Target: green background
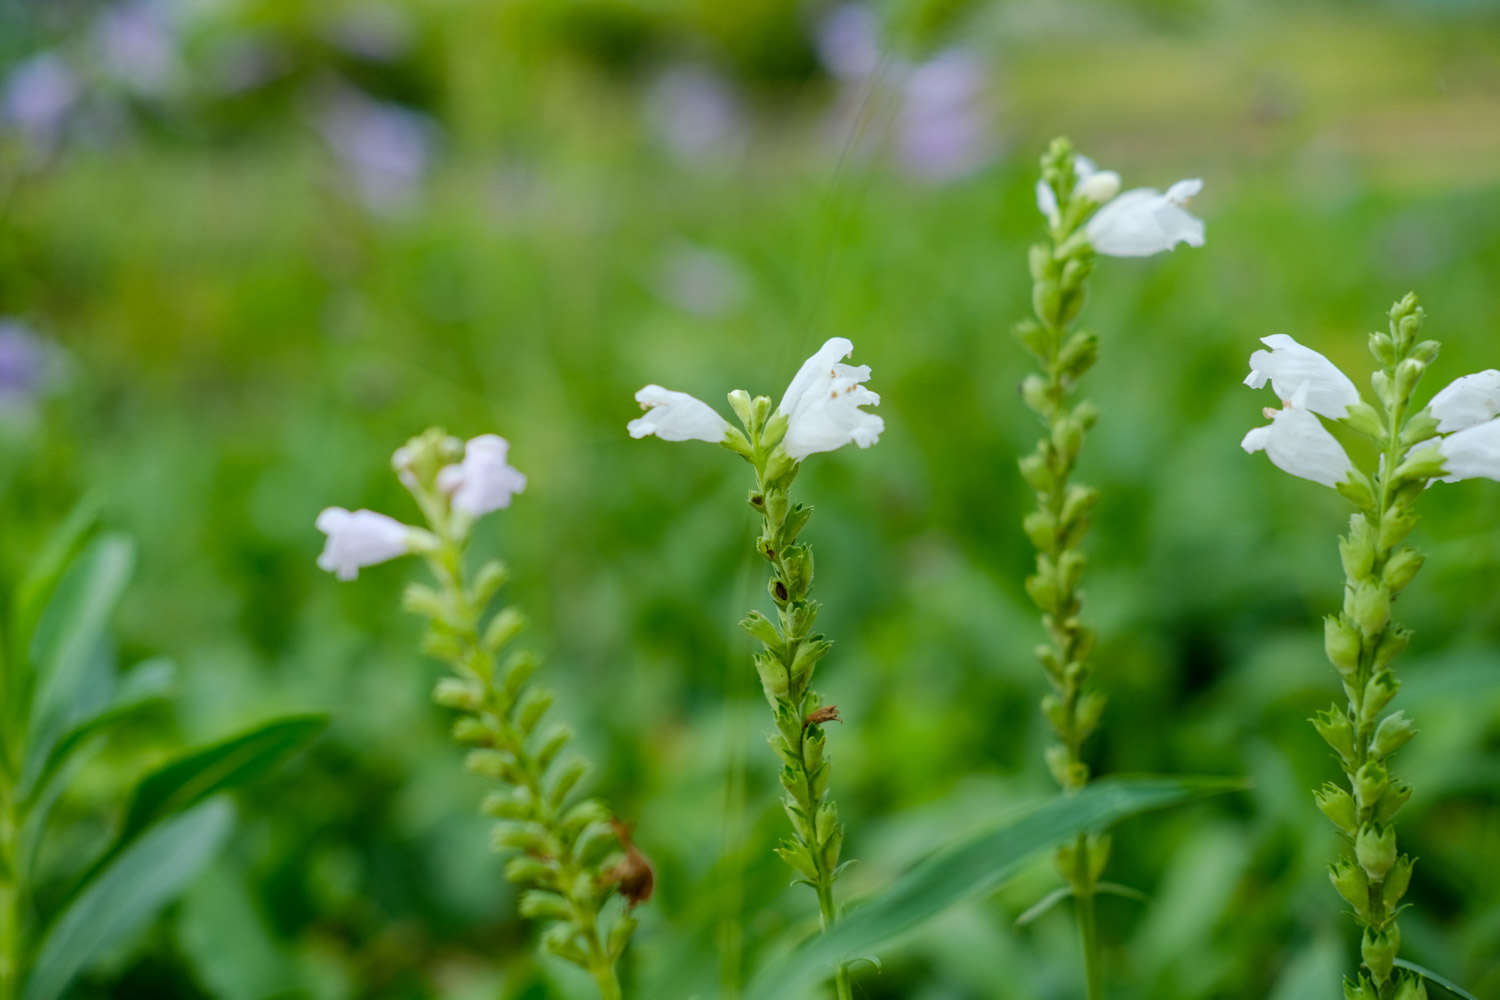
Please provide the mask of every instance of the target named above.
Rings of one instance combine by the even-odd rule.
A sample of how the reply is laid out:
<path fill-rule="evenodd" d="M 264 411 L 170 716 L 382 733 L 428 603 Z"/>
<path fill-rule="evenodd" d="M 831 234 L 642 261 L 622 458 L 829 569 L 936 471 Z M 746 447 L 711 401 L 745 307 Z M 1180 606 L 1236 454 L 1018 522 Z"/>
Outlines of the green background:
<path fill-rule="evenodd" d="M 838 641 L 816 684 L 846 720 L 831 731 L 833 790 L 848 826 L 844 899 L 870 894 L 922 853 L 1047 796 L 1036 617 L 1020 586 L 1032 556 L 1018 522 L 1029 501 L 1014 465 L 1038 432 L 1015 390 L 1029 365 L 1008 330 L 1029 308 L 1025 248 L 1041 234 L 1031 189 L 1044 143 L 1059 132 L 1135 187 L 1201 175 L 1208 245 L 1142 261 L 1100 259 L 1084 321 L 1102 341 L 1086 390 L 1102 411 L 1080 471 L 1103 494 L 1089 542 L 1086 612 L 1099 629 L 1098 682 L 1111 702 L 1089 754 L 1100 771 L 1247 775 L 1254 790 L 1124 824 L 1108 876 L 1151 897 L 1100 904 L 1113 998 L 1331 998 L 1354 959 L 1354 928 L 1323 874 L 1337 841 L 1308 792 L 1338 771 L 1306 719 L 1340 696 L 1318 623 L 1339 602 L 1341 498 L 1238 449 L 1272 395 L 1239 385 L 1257 337 L 1287 331 L 1366 382 L 1365 336 L 1396 297 L 1415 288 L 1444 347 L 1427 388 L 1500 362 L 1500 15 L 1484 4 L 929 3 L 886 6 L 888 83 L 899 61 L 961 43 L 983 58 L 997 158 L 949 184 L 915 180 L 882 154 L 899 130 L 899 110 L 876 98 L 829 140 L 835 92 L 808 40 L 820 8 L 783 0 L 723 3 L 652 0 L 457 0 L 404 6 L 412 43 L 394 62 L 360 59 L 326 40 L 340 6 L 268 1 L 196 5 L 182 54 L 194 82 L 210 77 L 228 39 L 268 38 L 285 59 L 270 83 L 236 95 L 192 85 L 170 99 L 121 99 L 130 125 L 106 141 L 74 141 L 41 163 L 8 138 L 0 232 L 0 308 L 56 341 L 68 360 L 33 421 L 11 421 L 0 435 L 0 550 L 10 572 L 85 492 L 141 544 L 140 570 L 117 627 L 126 660 L 164 653 L 182 670 L 176 707 L 128 733 L 73 785 L 52 857 L 107 838 L 120 785 L 153 759 L 278 711 L 329 710 L 334 725 L 315 749 L 248 793 L 232 847 L 169 913 L 77 988 L 78 997 L 584 997 L 589 987 L 559 964 L 537 958 L 474 804 L 482 794 L 427 696 L 438 667 L 415 652 L 421 626 L 397 609 L 412 563 L 379 567 L 344 585 L 316 569 L 315 513 L 331 503 L 416 517 L 388 468 L 392 450 L 423 427 L 506 435 L 529 489 L 480 531 L 480 548 L 506 559 L 549 683 L 597 766 L 589 784 L 632 821 L 659 877 L 625 970 L 642 1000 L 720 996 L 815 926 L 813 899 L 768 851 L 782 831 L 764 709 L 738 617 L 766 602 L 744 464 L 716 447 L 627 438 L 635 389 L 654 381 L 718 403 L 736 386 L 774 396 L 826 336 L 850 336 L 881 397 L 881 442 L 808 460 L 795 495 L 812 504 L 821 628 Z M 1422 730 L 1398 764 L 1417 791 L 1399 822 L 1403 848 L 1418 857 L 1403 953 L 1487 996 L 1500 993 L 1500 535 L 1500 484 L 1436 485 L 1414 538 L 1430 559 L 1397 610 L 1416 631 L 1398 700 Z M 1013 920 L 1057 881 L 1042 859 L 996 897 L 960 907 L 858 971 L 856 996 L 916 1000 L 1078 997 L 1082 970 L 1066 906 L 1019 930 Z M 407 211 L 368 211 L 309 119 L 310 100 L 334 78 L 425 112 L 439 133 L 432 171 Z M 744 129 L 733 149 L 672 157 L 648 125 L 653 74 L 681 59 L 712 68 L 741 98 Z M 722 253 L 739 271 L 745 295 L 716 316 L 687 311 L 659 292 L 662 262 L 685 243 Z M 84 44 L 93 6 L 0 5 L 1 59 Z"/>

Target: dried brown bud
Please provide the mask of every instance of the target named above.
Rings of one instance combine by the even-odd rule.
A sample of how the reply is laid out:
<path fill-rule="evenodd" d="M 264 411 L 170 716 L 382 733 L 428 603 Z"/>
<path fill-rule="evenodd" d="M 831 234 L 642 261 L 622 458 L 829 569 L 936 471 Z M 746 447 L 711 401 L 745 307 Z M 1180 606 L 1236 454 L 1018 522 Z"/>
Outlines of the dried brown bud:
<path fill-rule="evenodd" d="M 655 877 L 653 868 L 647 859 L 632 842 L 630 827 L 617 818 L 611 818 L 610 822 L 625 852 L 625 857 L 604 874 L 605 883 L 618 886 L 620 892 L 627 900 L 631 909 L 649 900 L 654 890 Z"/>
<path fill-rule="evenodd" d="M 823 724 L 829 722 L 842 722 L 837 705 L 829 705 L 820 708 L 808 714 L 804 720 L 804 731 L 808 726 Z"/>

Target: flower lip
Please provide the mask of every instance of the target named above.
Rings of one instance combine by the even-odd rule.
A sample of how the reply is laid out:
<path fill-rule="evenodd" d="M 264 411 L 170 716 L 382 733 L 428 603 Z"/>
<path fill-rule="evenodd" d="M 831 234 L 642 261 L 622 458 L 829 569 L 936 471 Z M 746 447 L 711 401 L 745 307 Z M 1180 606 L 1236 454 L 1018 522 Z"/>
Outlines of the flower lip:
<path fill-rule="evenodd" d="M 832 337 L 803 364 L 790 383 L 777 409 L 788 418 L 788 428 L 782 446 L 790 457 L 799 462 L 814 453 L 830 451 L 851 442 L 863 448 L 874 444 L 884 429 L 883 418 L 860 408 L 880 403 L 880 396 L 863 385 L 871 376 L 868 365 L 851 366 L 839 363 L 853 351 L 852 341 L 842 337 Z"/>
<path fill-rule="evenodd" d="M 1151 188 L 1137 188 L 1117 195 L 1090 218 L 1085 227 L 1086 234 L 1095 251 L 1108 256 L 1129 257 L 1149 256 L 1172 249 L 1180 242 L 1196 248 L 1205 244 L 1204 223 L 1184 209 L 1187 200 L 1202 190 L 1202 180 L 1194 178 L 1175 182 L 1164 195 Z"/>
<path fill-rule="evenodd" d="M 1332 487 L 1347 477 L 1353 466 L 1341 446 L 1306 405 L 1310 389 L 1304 383 L 1280 411 L 1267 407 L 1263 412 L 1272 422 L 1267 426 L 1252 428 L 1242 439 L 1241 446 L 1248 454 L 1264 450 L 1273 464 L 1292 475 Z"/>
<path fill-rule="evenodd" d="M 339 580 L 355 580 L 359 569 L 383 562 L 409 552 L 412 528 L 388 516 L 366 509 L 352 511 L 339 507 L 329 507 L 320 512 L 315 522 L 316 528 L 327 535 L 325 548 L 316 561 L 319 568 L 335 573 Z"/>
<path fill-rule="evenodd" d="M 731 426 L 709 405 L 689 394 L 650 384 L 635 393 L 635 398 L 645 412 L 643 416 L 629 422 L 627 429 L 632 439 L 653 435 L 668 441 L 700 440 L 711 443 L 722 443 Z"/>
<path fill-rule="evenodd" d="M 1245 385 L 1257 389 L 1264 387 L 1269 380 L 1278 397 L 1284 400 L 1303 399 L 1300 407 L 1333 419 L 1343 419 L 1349 407 L 1359 400 L 1359 393 L 1353 382 L 1322 354 L 1304 346 L 1287 334 L 1273 334 L 1260 339 L 1271 351 L 1257 350 L 1250 357 L 1250 372 L 1243 381 Z"/>
<path fill-rule="evenodd" d="M 1438 431 L 1444 434 L 1464 430 L 1500 416 L 1500 371 L 1489 369 L 1459 377 L 1434 395 L 1428 405 L 1429 412 L 1438 422 Z"/>
<path fill-rule="evenodd" d="M 495 434 L 485 434 L 472 439 L 466 444 L 463 458 L 460 463 L 444 467 L 438 474 L 437 487 L 450 496 L 453 509 L 473 519 L 510 505 L 513 495 L 524 491 L 527 481 L 526 476 L 507 463 L 509 441 Z"/>

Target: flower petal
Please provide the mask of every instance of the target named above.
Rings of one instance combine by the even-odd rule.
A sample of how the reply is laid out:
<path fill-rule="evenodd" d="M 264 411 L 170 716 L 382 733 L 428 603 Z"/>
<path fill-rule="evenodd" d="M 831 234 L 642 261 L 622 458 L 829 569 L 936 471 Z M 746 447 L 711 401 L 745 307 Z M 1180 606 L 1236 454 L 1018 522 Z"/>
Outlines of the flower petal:
<path fill-rule="evenodd" d="M 447 466 L 440 470 L 437 479 L 437 488 L 450 495 L 453 509 L 474 519 L 498 509 L 508 507 L 514 494 L 523 491 L 527 481 L 525 475 L 509 465 L 507 459 L 509 445 L 505 439 L 492 433 L 473 438 L 467 443 L 462 461 L 458 464 Z"/>
<path fill-rule="evenodd" d="M 411 528 L 383 514 L 364 509 L 352 512 L 340 507 L 330 507 L 321 512 L 315 522 L 316 527 L 327 535 L 325 548 L 316 561 L 320 568 L 335 573 L 340 580 L 353 580 L 361 568 L 377 564 L 407 553 L 410 549 Z"/>
<path fill-rule="evenodd" d="M 1333 487 L 1347 476 L 1352 467 L 1347 455 L 1337 441 L 1309 410 L 1290 406 L 1273 414 L 1271 425 L 1251 429 L 1242 440 L 1241 447 L 1247 452 L 1265 451 L 1272 464 L 1292 475 Z"/>
<path fill-rule="evenodd" d="M 1290 401 L 1305 392 L 1304 408 L 1334 419 L 1343 419 L 1349 406 L 1360 400 L 1357 388 L 1331 361 L 1320 353 L 1300 344 L 1287 334 L 1275 334 L 1260 339 L 1271 351 L 1259 350 L 1252 353 L 1249 361 L 1251 370 L 1243 383 L 1253 388 L 1262 388 L 1269 378 L 1278 398 Z"/>
<path fill-rule="evenodd" d="M 1445 459 L 1446 473 L 1440 480 L 1449 483 L 1474 478 L 1485 478 L 1500 481 L 1500 419 L 1492 419 L 1455 432 L 1442 439 L 1438 446 Z"/>
<path fill-rule="evenodd" d="M 647 413 L 627 424 L 627 430 L 633 439 L 653 434 L 667 441 L 699 440 L 711 443 L 721 443 L 731 427 L 712 407 L 689 394 L 671 390 L 652 384 L 644 387 L 634 396 Z"/>
<path fill-rule="evenodd" d="M 847 338 L 836 337 L 830 339 L 804 363 L 788 387 L 778 407 L 779 412 L 788 417 L 788 429 L 782 444 L 788 455 L 799 462 L 814 453 L 830 451 L 850 442 L 866 448 L 877 440 L 884 427 L 883 418 L 859 408 L 878 404 L 880 396 L 862 385 L 870 378 L 870 367 L 840 364 L 840 360 L 852 352 L 854 346 Z"/>
<path fill-rule="evenodd" d="M 1196 247 L 1204 244 L 1204 223 L 1183 209 L 1186 198 L 1200 190 L 1203 184 L 1200 180 L 1178 181 L 1165 195 L 1146 187 L 1121 193 L 1093 215 L 1086 226 L 1086 234 L 1097 253 L 1123 257 L 1147 256 L 1170 250 L 1180 241 Z"/>
<path fill-rule="evenodd" d="M 1438 432 L 1445 433 L 1460 431 L 1488 421 L 1500 416 L 1500 371 L 1490 369 L 1460 377 L 1438 392 L 1428 404 L 1428 411 L 1439 421 Z"/>

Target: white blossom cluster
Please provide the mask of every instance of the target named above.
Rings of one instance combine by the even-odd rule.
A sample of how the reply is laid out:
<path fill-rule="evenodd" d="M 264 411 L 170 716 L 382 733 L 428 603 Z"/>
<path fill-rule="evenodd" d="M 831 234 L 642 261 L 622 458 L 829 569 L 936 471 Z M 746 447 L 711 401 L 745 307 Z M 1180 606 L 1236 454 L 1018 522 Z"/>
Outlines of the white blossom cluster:
<path fill-rule="evenodd" d="M 1246 452 L 1265 452 L 1274 465 L 1293 475 L 1332 487 L 1344 480 L 1353 467 L 1342 446 L 1317 418 L 1341 420 L 1361 397 L 1353 382 L 1327 358 L 1283 333 L 1261 338 L 1268 350 L 1257 350 L 1250 356 L 1250 372 L 1244 384 L 1259 389 L 1269 383 L 1283 403 L 1282 409 L 1266 408 L 1265 413 L 1272 423 L 1248 431 L 1241 443 Z M 1437 422 L 1438 436 L 1412 446 L 1412 452 L 1434 445 L 1443 457 L 1445 472 L 1440 481 L 1453 482 L 1473 478 L 1500 479 L 1500 371 L 1489 369 L 1460 377 L 1438 392 L 1427 405 L 1427 411 Z"/>

